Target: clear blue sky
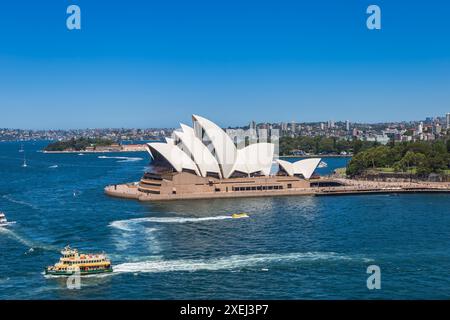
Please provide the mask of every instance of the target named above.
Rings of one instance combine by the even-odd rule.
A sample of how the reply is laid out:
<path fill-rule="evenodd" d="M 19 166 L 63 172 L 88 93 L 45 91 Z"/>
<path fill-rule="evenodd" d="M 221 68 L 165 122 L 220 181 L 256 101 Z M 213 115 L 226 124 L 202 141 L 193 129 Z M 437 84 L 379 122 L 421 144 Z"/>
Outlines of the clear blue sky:
<path fill-rule="evenodd" d="M 178 126 L 178 122 L 189 122 L 191 113 L 204 115 L 224 126 L 246 124 L 249 120 L 264 121 L 325 121 L 329 119 L 374 122 L 378 121 L 421 119 L 450 112 L 450 2 L 441 0 L 416 1 L 396 0 L 320 0 L 314 1 L 254 0 L 131 0 L 123 1 L 77 0 L 2 1 L 0 5 L 0 127 L 31 128 L 144 127 Z M 68 31 L 65 24 L 67 7 L 70 3 L 79 5 L 82 11 L 82 31 Z M 382 8 L 382 31 L 369 31 L 366 27 L 366 7 L 376 3 Z"/>

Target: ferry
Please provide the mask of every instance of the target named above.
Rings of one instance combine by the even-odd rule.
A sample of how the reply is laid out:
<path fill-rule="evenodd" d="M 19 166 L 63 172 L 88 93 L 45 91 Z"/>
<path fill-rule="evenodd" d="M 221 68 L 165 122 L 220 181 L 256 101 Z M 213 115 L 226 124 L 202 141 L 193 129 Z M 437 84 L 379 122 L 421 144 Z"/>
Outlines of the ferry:
<path fill-rule="evenodd" d="M 8 222 L 4 213 L 2 212 L 0 212 L 0 227 L 7 226 L 8 224 Z"/>
<path fill-rule="evenodd" d="M 230 216 L 235 219 L 244 218 L 248 218 L 249 216 L 245 213 L 235 213 Z"/>
<path fill-rule="evenodd" d="M 47 267 L 45 270 L 45 275 L 69 276 L 78 272 L 82 275 L 86 275 L 106 273 L 113 271 L 111 262 L 105 254 L 85 254 L 79 253 L 77 249 L 73 249 L 67 246 L 61 251 L 62 256 L 59 261 L 55 265 Z"/>

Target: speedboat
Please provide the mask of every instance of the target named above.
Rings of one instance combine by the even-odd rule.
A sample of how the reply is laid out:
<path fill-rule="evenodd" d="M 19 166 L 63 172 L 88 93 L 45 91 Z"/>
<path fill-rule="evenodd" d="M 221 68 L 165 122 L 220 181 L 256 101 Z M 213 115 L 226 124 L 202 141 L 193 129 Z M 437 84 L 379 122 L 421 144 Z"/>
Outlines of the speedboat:
<path fill-rule="evenodd" d="M 6 218 L 4 213 L 2 212 L 0 212 L 0 227 L 7 226 L 8 224 L 8 222 Z"/>
<path fill-rule="evenodd" d="M 78 250 L 70 248 L 70 246 L 66 246 L 61 252 L 62 256 L 56 264 L 45 269 L 45 275 L 68 276 L 78 272 L 81 275 L 86 275 L 106 273 L 113 271 L 111 262 L 105 254 L 83 254 L 78 252 Z"/>
<path fill-rule="evenodd" d="M 235 213 L 230 216 L 235 219 L 244 218 L 248 218 L 249 216 L 245 213 Z"/>

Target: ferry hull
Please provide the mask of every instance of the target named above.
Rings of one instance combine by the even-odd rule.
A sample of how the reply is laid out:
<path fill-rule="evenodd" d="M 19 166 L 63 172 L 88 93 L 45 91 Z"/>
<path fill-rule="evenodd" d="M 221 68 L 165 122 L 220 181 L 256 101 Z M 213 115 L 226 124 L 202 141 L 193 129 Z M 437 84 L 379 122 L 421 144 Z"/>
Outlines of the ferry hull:
<path fill-rule="evenodd" d="M 113 272 L 113 269 L 111 268 L 107 268 L 109 269 L 94 270 L 84 271 L 80 271 L 80 276 L 97 274 L 109 273 Z M 45 275 L 64 276 L 70 276 L 75 274 L 75 272 L 61 271 L 51 270 L 45 269 Z"/>

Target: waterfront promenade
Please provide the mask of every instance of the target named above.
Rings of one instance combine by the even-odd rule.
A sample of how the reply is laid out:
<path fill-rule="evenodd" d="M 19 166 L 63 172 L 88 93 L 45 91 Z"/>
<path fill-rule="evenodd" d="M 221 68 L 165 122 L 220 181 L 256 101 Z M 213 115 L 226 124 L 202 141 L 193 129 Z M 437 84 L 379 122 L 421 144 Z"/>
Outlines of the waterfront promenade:
<path fill-rule="evenodd" d="M 223 198 L 263 197 L 274 196 L 320 196 L 343 195 L 401 193 L 450 193 L 450 183 L 430 182 L 382 182 L 355 180 L 342 178 L 330 179 L 324 178 L 317 180 L 324 183 L 332 182 L 341 184 L 339 186 L 325 187 L 295 188 L 291 189 L 235 192 L 198 193 L 178 195 L 177 194 L 169 195 L 147 194 L 138 190 L 137 183 L 122 184 L 107 186 L 104 191 L 109 196 L 122 198 L 133 199 L 141 201 L 156 201 L 177 200 L 200 199 Z"/>

